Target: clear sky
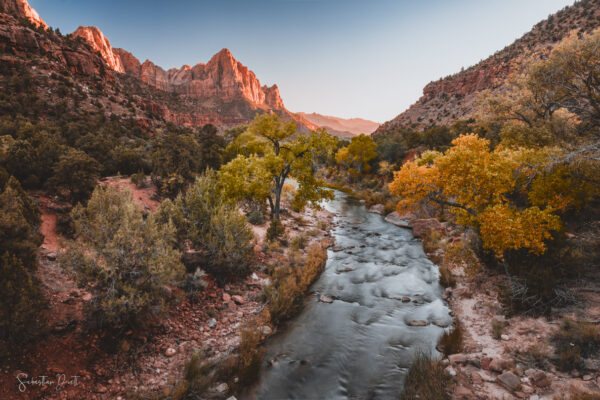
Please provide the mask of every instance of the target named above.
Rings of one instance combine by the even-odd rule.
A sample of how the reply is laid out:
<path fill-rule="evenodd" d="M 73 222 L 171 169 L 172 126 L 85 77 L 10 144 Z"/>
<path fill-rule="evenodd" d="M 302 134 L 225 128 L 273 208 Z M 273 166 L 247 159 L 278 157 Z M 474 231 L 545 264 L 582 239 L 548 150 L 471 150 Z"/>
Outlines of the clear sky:
<path fill-rule="evenodd" d="M 342 117 L 361 117 L 381 122 L 391 119 L 420 98 L 424 84 L 474 64 L 514 41 L 538 22 L 567 5 L 573 4 L 572 0 L 206 0 L 29 0 L 30 4 L 50 26 L 57 27 L 64 33 L 70 33 L 80 25 L 97 25 L 116 47 L 121 47 L 131 52 L 142 61 L 149 59 L 166 69 L 206 61 L 222 48 L 229 48 L 237 59 L 254 71 L 262 84 L 278 84 L 285 106 L 292 111 L 314 112 Z"/>

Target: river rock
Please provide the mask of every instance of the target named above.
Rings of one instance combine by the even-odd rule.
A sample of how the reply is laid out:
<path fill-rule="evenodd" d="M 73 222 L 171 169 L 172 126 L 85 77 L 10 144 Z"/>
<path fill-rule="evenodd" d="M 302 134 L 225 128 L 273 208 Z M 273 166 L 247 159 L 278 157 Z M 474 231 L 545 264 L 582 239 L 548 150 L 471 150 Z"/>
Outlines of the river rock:
<path fill-rule="evenodd" d="M 384 210 L 384 205 L 382 204 L 377 204 L 372 206 L 368 210 L 370 213 L 383 214 Z"/>
<path fill-rule="evenodd" d="M 324 295 L 320 295 L 319 300 L 320 302 L 327 303 L 333 303 L 333 299 L 332 299 L 329 297 Z"/>
<path fill-rule="evenodd" d="M 426 321 L 422 320 L 413 320 L 408 323 L 409 326 L 417 327 L 421 327 L 429 325 L 430 324 Z"/>
<path fill-rule="evenodd" d="M 513 391 L 519 388 L 520 386 L 520 381 L 518 377 L 513 373 L 510 371 L 506 371 L 497 377 L 497 381 L 505 387 L 510 390 Z"/>
<path fill-rule="evenodd" d="M 413 235 L 418 238 L 424 239 L 431 231 L 442 232 L 443 228 L 440 222 L 435 218 L 431 218 L 427 219 L 417 219 L 412 221 Z"/>
<path fill-rule="evenodd" d="M 260 328 L 263 335 L 267 336 L 271 334 L 272 332 L 272 328 L 266 325 Z"/>
<path fill-rule="evenodd" d="M 394 211 L 385 217 L 385 221 L 394 225 L 401 227 L 410 229 L 412 226 L 411 222 L 405 219 L 401 218 L 398 212 Z"/>

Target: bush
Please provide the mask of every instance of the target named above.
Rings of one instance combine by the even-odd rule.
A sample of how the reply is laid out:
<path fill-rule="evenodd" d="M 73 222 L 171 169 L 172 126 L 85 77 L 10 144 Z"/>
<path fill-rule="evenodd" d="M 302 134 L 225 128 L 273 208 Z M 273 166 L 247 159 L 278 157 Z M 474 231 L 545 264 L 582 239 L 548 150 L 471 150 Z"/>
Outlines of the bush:
<path fill-rule="evenodd" d="M 440 274 L 439 279 L 440 284 L 445 287 L 455 287 L 456 285 L 456 280 L 454 276 L 448 267 L 444 265 L 440 265 L 439 270 Z"/>
<path fill-rule="evenodd" d="M 210 227 L 202 243 L 207 252 L 209 262 L 203 268 L 216 278 L 219 283 L 229 282 L 245 278 L 251 272 L 253 264 L 253 248 L 252 241 L 254 237 L 253 233 L 247 224 L 244 216 L 239 214 L 236 208 L 224 205 L 215 209 L 210 221 Z"/>
<path fill-rule="evenodd" d="M 77 239 L 60 259 L 62 265 L 75 271 L 80 284 L 87 285 L 94 297 L 88 304 L 92 324 L 116 330 L 142 327 L 152 317 L 165 310 L 168 297 L 164 295 L 168 291 L 167 286 L 177 284 L 183 276 L 184 270 L 179 252 L 174 246 L 174 230 L 172 225 L 158 225 L 152 215 L 144 220 L 142 209 L 132 201 L 132 193 L 128 190 L 119 191 L 111 187 L 98 187 L 93 193 L 86 207 L 79 205 L 73 209 L 72 213 Z"/>
<path fill-rule="evenodd" d="M 493 338 L 497 340 L 500 340 L 504 330 L 505 326 L 504 322 L 497 320 L 493 320 L 491 324 Z"/>
<path fill-rule="evenodd" d="M 88 199 L 95 187 L 99 178 L 101 168 L 97 161 L 80 150 L 71 149 L 66 153 L 61 155 L 58 163 L 54 169 L 54 174 L 50 181 L 50 185 L 54 188 L 60 191 L 65 190 L 69 191 L 68 198 L 74 203 L 79 202 L 83 202 Z"/>
<path fill-rule="evenodd" d="M 141 188 L 145 187 L 146 183 L 146 177 L 143 171 L 139 171 L 131 176 L 131 182 L 135 184 L 137 188 Z"/>
<path fill-rule="evenodd" d="M 451 376 L 445 371 L 445 367 L 441 362 L 432 360 L 431 356 L 421 351 L 417 351 L 414 358 L 413 363 L 409 370 L 405 380 L 403 393 L 401 398 L 404 400 L 448 400 L 452 398 L 447 392 L 451 382 Z"/>
<path fill-rule="evenodd" d="M 295 250 L 305 249 L 307 243 L 307 239 L 306 234 L 302 233 L 298 233 L 291 241 L 291 247 Z"/>
<path fill-rule="evenodd" d="M 445 357 L 449 355 L 459 353 L 462 351 L 463 343 L 463 333 L 462 328 L 459 322 L 455 320 L 454 327 L 449 331 L 445 331 L 441 337 L 439 341 L 439 346 L 442 350 Z"/>
<path fill-rule="evenodd" d="M 573 320 L 566 318 L 561 321 L 559 330 L 553 335 L 552 340 L 555 345 L 559 357 L 558 368 L 564 371 L 569 371 L 580 368 L 583 362 L 583 358 L 587 358 L 596 354 L 600 349 L 600 331 L 594 324 L 586 322 Z"/>
<path fill-rule="evenodd" d="M 285 232 L 285 228 L 281 222 L 281 221 L 277 219 L 273 219 L 270 224 L 267 230 L 266 234 L 266 238 L 269 240 L 273 240 L 279 237 Z"/>
<path fill-rule="evenodd" d="M 265 219 L 263 213 L 259 210 L 253 210 L 248 214 L 247 218 L 249 223 L 253 225 L 262 225 L 265 221 Z"/>
<path fill-rule="evenodd" d="M 45 303 L 42 297 L 37 280 L 31 274 L 24 266 L 20 259 L 6 252 L 0 259 L 0 339 L 11 346 L 0 345 L 0 357 L 4 357 L 14 352 L 14 345 L 27 342 L 41 333 L 45 320 L 41 314 L 41 310 Z"/>
<path fill-rule="evenodd" d="M 196 265 L 191 266 L 192 271 L 199 267 L 214 276 L 219 284 L 245 278 L 250 272 L 252 268 L 254 255 L 252 242 L 254 238 L 252 230 L 248 225 L 244 216 L 240 214 L 234 206 L 224 201 L 220 193 L 216 188 L 218 184 L 216 175 L 213 171 L 209 171 L 197 178 L 194 184 L 183 194 L 178 195 L 175 201 L 165 200 L 157 210 L 156 217 L 159 222 L 166 225 L 173 224 L 177 232 L 177 240 L 181 249 L 185 251 L 190 247 L 205 253 L 205 257 Z"/>

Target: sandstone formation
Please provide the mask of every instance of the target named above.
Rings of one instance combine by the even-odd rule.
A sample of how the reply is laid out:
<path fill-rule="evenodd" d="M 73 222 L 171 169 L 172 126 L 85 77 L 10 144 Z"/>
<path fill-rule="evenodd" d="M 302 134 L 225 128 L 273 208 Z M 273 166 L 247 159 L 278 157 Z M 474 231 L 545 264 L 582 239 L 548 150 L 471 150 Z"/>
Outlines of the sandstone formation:
<path fill-rule="evenodd" d="M 115 55 L 109 41 L 98 28 L 94 26 L 90 27 L 85 27 L 81 26 L 71 34 L 74 37 L 81 37 L 91 45 L 93 49 L 99 52 L 110 68 L 118 72 L 124 73 L 125 72 L 121 62 L 121 58 L 117 55 Z"/>
<path fill-rule="evenodd" d="M 0 0 L 0 9 L 4 12 L 15 16 L 19 18 L 23 18 L 29 20 L 33 24 L 38 27 L 47 28 L 47 24 L 41 19 L 36 10 L 31 7 L 26 0 Z"/>
<path fill-rule="evenodd" d="M 393 119 L 381 125 L 373 134 L 375 136 L 389 133 L 402 129 L 413 129 L 420 130 L 431 126 L 450 125 L 458 120 L 470 118 L 477 110 L 477 101 L 481 92 L 486 89 L 495 92 L 503 90 L 511 72 L 520 70 L 522 61 L 531 53 L 545 54 L 558 42 L 572 31 L 589 32 L 600 26 L 600 0 L 589 0 L 578 2 L 560 11 L 534 26 L 534 28 L 510 45 L 486 59 L 473 66 L 458 73 L 430 83 L 423 90 L 423 96 L 406 110 Z"/>

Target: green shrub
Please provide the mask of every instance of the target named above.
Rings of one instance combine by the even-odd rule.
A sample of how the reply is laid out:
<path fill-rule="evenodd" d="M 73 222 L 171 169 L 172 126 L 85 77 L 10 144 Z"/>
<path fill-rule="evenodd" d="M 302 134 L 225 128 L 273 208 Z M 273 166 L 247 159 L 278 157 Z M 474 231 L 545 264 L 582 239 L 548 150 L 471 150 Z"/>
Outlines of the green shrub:
<path fill-rule="evenodd" d="M 131 176 L 131 182 L 135 184 L 137 188 L 141 188 L 145 187 L 146 181 L 146 177 L 143 171 L 139 171 Z"/>
<path fill-rule="evenodd" d="M 285 228 L 281 222 L 281 221 L 277 219 L 273 219 L 270 224 L 267 230 L 266 234 L 266 238 L 269 240 L 273 240 L 281 236 L 285 232 Z"/>
<path fill-rule="evenodd" d="M 172 223 L 177 231 L 177 238 L 180 248 L 184 251 L 189 247 L 204 252 L 206 256 L 198 265 L 190 265 L 188 269 L 192 272 L 197 268 L 201 268 L 215 277 L 219 284 L 245 278 L 251 271 L 254 259 L 253 246 L 253 233 L 244 216 L 240 214 L 235 206 L 225 202 L 217 188 L 218 184 L 216 174 L 210 170 L 197 178 L 194 184 L 183 194 L 178 195 L 174 201 L 166 200 L 162 203 L 156 213 L 156 218 L 159 223 L 168 225 Z"/>
<path fill-rule="evenodd" d="M 61 156 L 58 163 L 53 170 L 54 176 L 49 180 L 51 186 L 60 192 L 64 190 L 68 191 L 68 199 L 74 203 L 79 202 L 84 202 L 91 194 L 95 187 L 100 176 L 101 167 L 96 160 L 79 150 L 71 149 Z"/>
<path fill-rule="evenodd" d="M 262 225 L 265 221 L 265 219 L 263 213 L 259 210 L 253 210 L 247 215 L 248 222 L 252 224 L 253 225 Z"/>
<path fill-rule="evenodd" d="M 182 279 L 184 271 L 179 251 L 174 246 L 174 230 L 172 225 L 159 225 L 152 216 L 144 218 L 142 209 L 133 202 L 130 190 L 119 191 L 111 187 L 98 187 L 93 193 L 86 207 L 79 205 L 72 210 L 77 240 L 73 242 L 66 253 L 60 257 L 61 265 L 75 271 L 80 284 L 87 285 L 93 296 L 88 308 L 92 323 L 97 326 L 117 330 L 135 328 L 145 325 L 149 317 L 155 316 L 166 309 L 168 285 L 175 285 Z"/>
<path fill-rule="evenodd" d="M 42 333 L 42 329 L 46 322 L 41 312 L 45 303 L 42 297 L 37 280 L 31 274 L 24 266 L 20 259 L 6 252 L 0 258 L 0 340 L 4 342 L 0 347 L 0 358 L 16 352 L 14 346 L 27 342 Z"/>
<path fill-rule="evenodd" d="M 404 400 L 448 400 L 452 398 L 448 392 L 451 381 L 451 377 L 445 370 L 444 365 L 440 362 L 431 359 L 431 356 L 421 351 L 417 351 L 414 358 L 413 363 L 409 370 L 405 380 L 403 393 L 401 397 Z"/>
<path fill-rule="evenodd" d="M 219 283 L 229 282 L 245 278 L 251 272 L 253 264 L 253 248 L 252 241 L 255 237 L 246 222 L 246 218 L 238 212 L 236 208 L 226 205 L 222 205 L 214 211 L 210 221 L 210 227 L 202 243 L 207 252 L 208 263 L 204 265 L 204 269 L 216 278 Z"/>
<path fill-rule="evenodd" d="M 497 320 L 493 320 L 491 324 L 493 338 L 497 340 L 500 340 L 504 330 L 505 326 L 504 322 L 502 321 Z"/>

